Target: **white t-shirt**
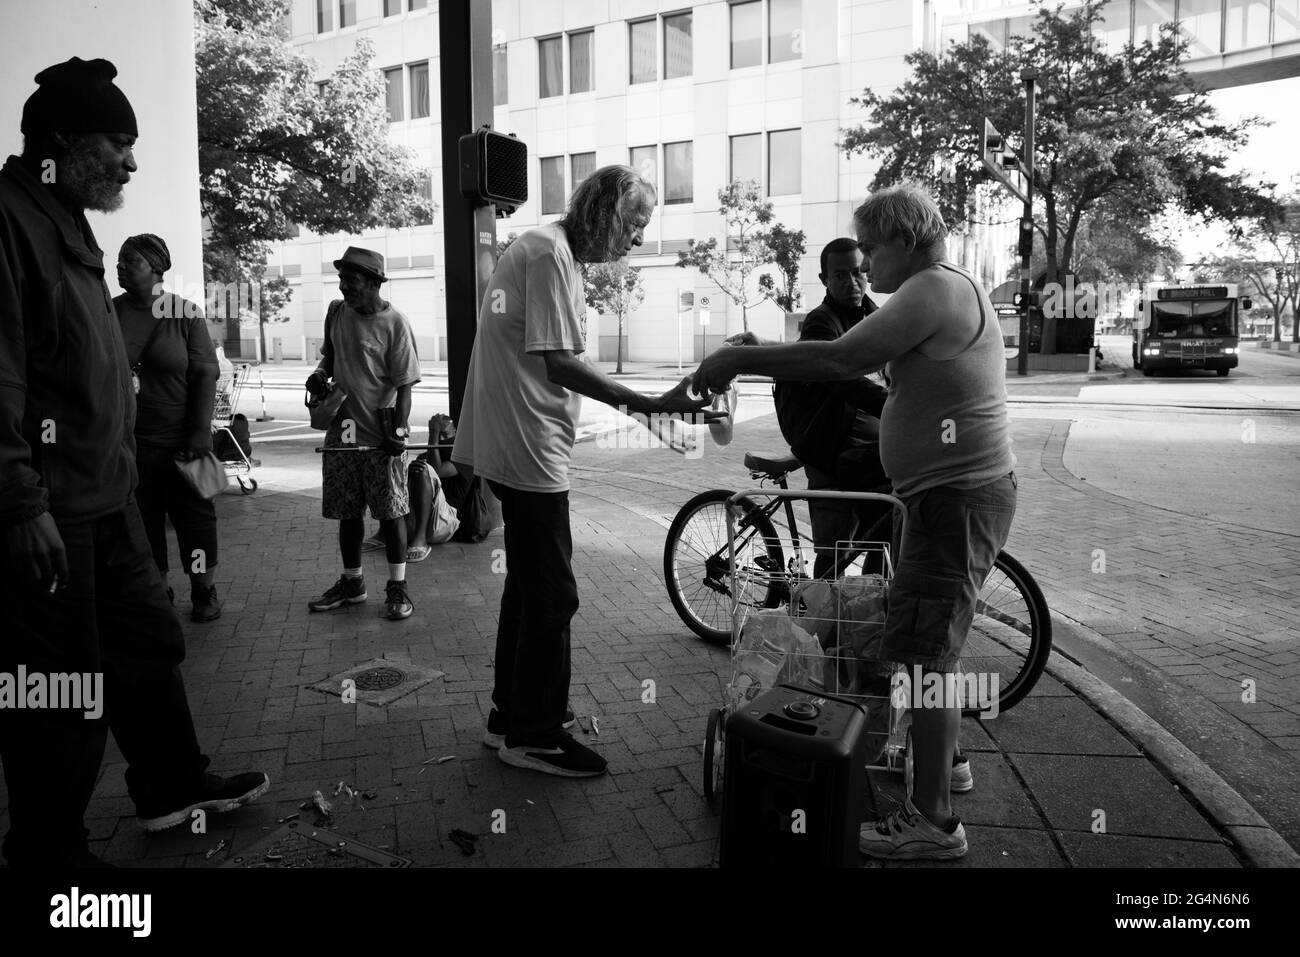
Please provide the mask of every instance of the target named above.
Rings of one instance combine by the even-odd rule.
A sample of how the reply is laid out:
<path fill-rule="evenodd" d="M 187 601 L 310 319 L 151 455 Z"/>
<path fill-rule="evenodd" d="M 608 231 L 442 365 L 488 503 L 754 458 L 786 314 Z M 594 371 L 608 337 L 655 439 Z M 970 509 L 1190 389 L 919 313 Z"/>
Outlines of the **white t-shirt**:
<path fill-rule="evenodd" d="M 581 323 L 586 307 L 581 274 L 563 229 L 553 224 L 525 232 L 504 252 L 490 280 L 481 308 L 452 460 L 472 467 L 476 474 L 517 490 L 551 493 L 569 490 L 568 471 L 582 396 L 548 380 L 542 351 L 585 351 Z"/>

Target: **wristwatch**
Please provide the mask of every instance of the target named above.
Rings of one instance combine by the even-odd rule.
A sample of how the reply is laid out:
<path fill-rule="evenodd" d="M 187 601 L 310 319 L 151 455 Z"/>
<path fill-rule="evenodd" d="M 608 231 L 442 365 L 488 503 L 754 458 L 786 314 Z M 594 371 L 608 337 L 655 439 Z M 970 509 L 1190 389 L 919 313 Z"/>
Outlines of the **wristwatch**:
<path fill-rule="evenodd" d="M 410 438 L 411 430 L 408 425 L 396 426 L 393 431 L 394 437 L 404 440 Z"/>

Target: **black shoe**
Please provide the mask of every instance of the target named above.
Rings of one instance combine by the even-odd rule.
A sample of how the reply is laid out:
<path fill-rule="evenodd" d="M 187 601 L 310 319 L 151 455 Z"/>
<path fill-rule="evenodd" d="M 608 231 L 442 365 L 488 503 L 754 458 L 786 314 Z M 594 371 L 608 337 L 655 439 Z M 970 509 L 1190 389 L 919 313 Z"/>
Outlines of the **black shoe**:
<path fill-rule="evenodd" d="M 604 774 L 608 763 L 597 753 L 574 740 L 571 735 L 563 734 L 550 745 L 517 745 L 503 744 L 497 752 L 500 759 L 510 765 L 564 777 L 592 777 Z"/>
<path fill-rule="evenodd" d="M 192 609 L 191 619 L 196 622 L 209 622 L 221 617 L 221 606 L 217 597 L 215 586 L 204 586 L 200 584 L 192 585 L 191 593 Z"/>
<path fill-rule="evenodd" d="M 309 603 L 309 609 L 314 612 L 320 612 L 332 610 L 344 604 L 354 604 L 364 602 L 367 598 L 363 575 L 353 578 L 341 575 L 337 582 L 326 591 L 323 596 Z"/>
<path fill-rule="evenodd" d="M 494 707 L 490 712 L 482 740 L 483 746 L 496 750 L 502 747 L 508 730 L 506 723 Z M 566 706 L 565 717 L 561 727 L 567 730 L 576 724 L 576 716 L 570 707 Z"/>
<path fill-rule="evenodd" d="M 400 620 L 410 617 L 413 611 L 413 605 L 407 592 L 405 581 L 389 580 L 386 587 L 386 593 L 384 617 L 390 620 Z"/>
<path fill-rule="evenodd" d="M 221 813 L 234 810 L 264 794 L 269 789 L 270 779 L 264 772 L 247 772 L 229 777 L 223 777 L 209 773 L 204 773 L 203 782 L 192 794 L 165 805 L 137 807 L 138 820 L 145 831 L 156 832 L 185 823 L 196 809 Z"/>

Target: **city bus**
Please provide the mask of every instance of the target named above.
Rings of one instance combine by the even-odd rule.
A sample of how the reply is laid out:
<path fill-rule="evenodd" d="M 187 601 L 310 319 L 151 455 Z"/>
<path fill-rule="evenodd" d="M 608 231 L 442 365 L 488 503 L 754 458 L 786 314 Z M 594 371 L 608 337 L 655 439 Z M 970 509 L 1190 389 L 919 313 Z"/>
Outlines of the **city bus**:
<path fill-rule="evenodd" d="M 1133 366 L 1149 377 L 1160 369 L 1214 369 L 1219 376 L 1225 376 L 1238 365 L 1239 351 L 1238 328 L 1240 310 L 1251 308 L 1249 299 L 1239 300 L 1237 283 L 1192 284 L 1163 283 L 1147 283 L 1136 306 L 1133 328 Z"/>

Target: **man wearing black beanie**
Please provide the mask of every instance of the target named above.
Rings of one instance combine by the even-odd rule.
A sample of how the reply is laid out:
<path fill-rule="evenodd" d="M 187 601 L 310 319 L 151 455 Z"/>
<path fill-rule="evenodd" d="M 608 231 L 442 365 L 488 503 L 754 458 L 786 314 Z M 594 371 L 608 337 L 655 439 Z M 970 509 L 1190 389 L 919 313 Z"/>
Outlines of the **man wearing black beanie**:
<path fill-rule="evenodd" d="M 0 651 L 0 750 L 9 796 L 10 829 L 2 849 L 11 867 L 94 866 L 83 822 L 110 728 L 128 764 L 126 782 L 142 826 L 152 831 L 188 822 L 196 812 L 229 811 L 265 792 L 270 780 L 260 771 L 223 778 L 206 772 L 208 761 L 198 745 L 179 666 L 184 656 L 183 633 L 151 554 L 135 501 L 134 399 L 127 359 L 104 274 L 103 257 L 83 211 L 112 211 L 122 205 L 122 189 L 135 171 L 136 119 L 108 61 L 73 59 L 42 71 L 22 113 L 23 155 L 9 158 L 0 172 L 0 596 L 6 620 Z"/>

